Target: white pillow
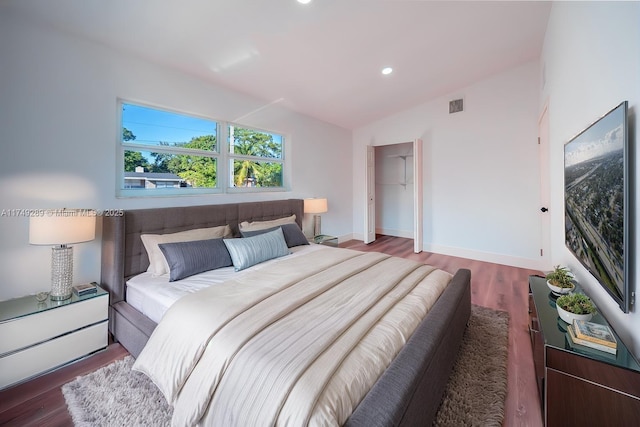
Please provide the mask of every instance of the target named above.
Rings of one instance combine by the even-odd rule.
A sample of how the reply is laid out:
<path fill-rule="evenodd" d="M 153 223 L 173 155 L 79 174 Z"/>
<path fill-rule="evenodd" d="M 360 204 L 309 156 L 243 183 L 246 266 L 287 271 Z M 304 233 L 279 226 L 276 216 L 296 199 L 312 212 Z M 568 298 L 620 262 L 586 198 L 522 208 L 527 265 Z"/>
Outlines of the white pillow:
<path fill-rule="evenodd" d="M 203 240 L 216 238 L 231 237 L 232 233 L 231 228 L 227 225 L 215 227 L 195 229 L 186 231 L 166 234 L 142 234 L 141 238 L 149 258 L 150 264 L 147 271 L 152 273 L 154 277 L 169 273 L 170 270 L 167 262 L 158 244 Z"/>
<path fill-rule="evenodd" d="M 285 224 L 291 223 L 295 223 L 296 217 L 295 213 L 291 216 L 277 219 L 273 220 L 263 221 L 255 221 L 250 223 L 246 221 L 240 223 L 239 226 L 240 231 L 254 231 L 261 230 L 278 226 Z"/>

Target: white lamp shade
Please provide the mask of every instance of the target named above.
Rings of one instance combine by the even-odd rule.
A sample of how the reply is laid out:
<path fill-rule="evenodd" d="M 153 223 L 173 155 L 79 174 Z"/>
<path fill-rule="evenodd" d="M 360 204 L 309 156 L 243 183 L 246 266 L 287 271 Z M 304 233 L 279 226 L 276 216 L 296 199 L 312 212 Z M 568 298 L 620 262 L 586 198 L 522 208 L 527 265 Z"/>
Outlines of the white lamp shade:
<path fill-rule="evenodd" d="M 95 239 L 95 226 L 96 220 L 95 211 L 66 209 L 64 210 L 52 210 L 50 216 L 30 217 L 29 228 L 29 243 L 37 245 L 64 245 L 89 241 Z"/>
<path fill-rule="evenodd" d="M 304 199 L 304 213 L 310 213 L 315 214 L 324 213 L 328 211 L 328 206 L 326 198 L 311 198 L 309 199 Z"/>

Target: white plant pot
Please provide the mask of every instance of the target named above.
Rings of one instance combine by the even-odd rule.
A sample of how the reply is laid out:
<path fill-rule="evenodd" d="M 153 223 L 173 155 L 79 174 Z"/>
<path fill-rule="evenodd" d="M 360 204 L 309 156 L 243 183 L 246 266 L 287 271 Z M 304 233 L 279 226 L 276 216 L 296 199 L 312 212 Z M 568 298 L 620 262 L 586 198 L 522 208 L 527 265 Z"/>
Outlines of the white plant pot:
<path fill-rule="evenodd" d="M 560 306 L 556 304 L 557 311 L 561 319 L 568 324 L 572 324 L 574 319 L 579 320 L 590 321 L 593 316 L 593 313 L 587 314 L 576 314 L 569 312 L 565 310 Z"/>
<path fill-rule="evenodd" d="M 572 287 L 568 288 L 564 288 L 558 287 L 552 284 L 547 279 L 547 285 L 553 294 L 557 296 L 567 294 L 571 292 L 575 289 L 575 284 L 572 283 Z"/>

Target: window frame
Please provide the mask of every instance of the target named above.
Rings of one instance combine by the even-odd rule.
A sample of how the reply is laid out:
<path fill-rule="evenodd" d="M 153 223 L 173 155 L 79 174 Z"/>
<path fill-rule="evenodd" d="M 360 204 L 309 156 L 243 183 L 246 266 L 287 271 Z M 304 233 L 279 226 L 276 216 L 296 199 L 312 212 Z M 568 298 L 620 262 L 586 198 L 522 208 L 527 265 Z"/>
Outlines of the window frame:
<path fill-rule="evenodd" d="M 118 98 L 117 103 L 116 169 L 116 197 L 121 198 L 175 197 L 199 195 L 250 193 L 265 193 L 290 191 L 289 175 L 290 171 L 290 165 L 287 161 L 290 137 L 281 132 L 230 122 L 192 113 L 122 98 Z M 216 150 L 211 151 L 136 143 L 135 140 L 129 141 L 123 141 L 122 137 L 123 121 L 123 105 L 132 105 L 211 121 L 216 123 Z M 156 188 L 152 189 L 138 188 L 125 188 L 124 155 L 126 151 L 153 152 L 209 157 L 216 160 L 216 186 L 204 188 Z M 265 133 L 278 135 L 282 139 L 281 158 L 267 158 L 233 154 L 229 152 L 229 126 L 239 127 Z M 278 187 L 233 187 L 233 170 L 229 171 L 231 161 L 242 158 L 257 161 L 282 163 L 282 185 Z"/>

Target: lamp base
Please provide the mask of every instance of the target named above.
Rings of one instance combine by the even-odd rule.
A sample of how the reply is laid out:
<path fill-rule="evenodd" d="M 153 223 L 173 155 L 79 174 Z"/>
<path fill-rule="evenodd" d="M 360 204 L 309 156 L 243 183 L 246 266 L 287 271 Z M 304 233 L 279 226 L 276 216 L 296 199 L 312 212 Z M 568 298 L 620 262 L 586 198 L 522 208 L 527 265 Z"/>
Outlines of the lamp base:
<path fill-rule="evenodd" d="M 65 245 L 53 247 L 52 252 L 51 288 L 50 295 L 50 299 L 56 301 L 65 300 L 71 298 L 72 294 L 73 268 L 73 248 Z"/>
<path fill-rule="evenodd" d="M 313 231 L 314 237 L 320 235 L 321 233 L 321 216 L 319 215 L 314 215 L 313 219 L 314 219 L 313 227 Z"/>

